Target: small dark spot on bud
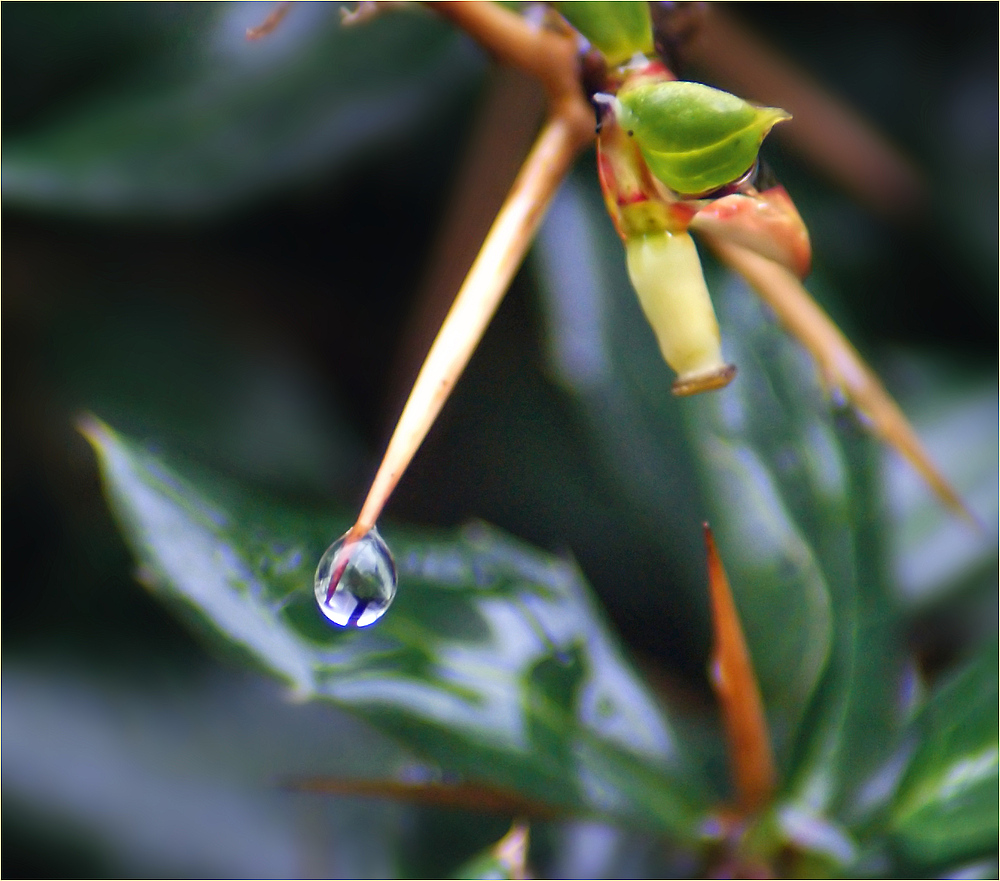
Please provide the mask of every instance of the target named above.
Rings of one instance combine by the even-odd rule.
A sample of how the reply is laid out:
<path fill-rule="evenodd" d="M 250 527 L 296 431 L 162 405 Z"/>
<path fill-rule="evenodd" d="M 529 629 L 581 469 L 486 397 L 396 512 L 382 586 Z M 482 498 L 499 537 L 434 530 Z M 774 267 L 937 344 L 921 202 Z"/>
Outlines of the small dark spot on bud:
<path fill-rule="evenodd" d="M 628 129 L 627 134 L 629 137 L 633 137 L 634 133 L 633 130 L 629 130 Z"/>

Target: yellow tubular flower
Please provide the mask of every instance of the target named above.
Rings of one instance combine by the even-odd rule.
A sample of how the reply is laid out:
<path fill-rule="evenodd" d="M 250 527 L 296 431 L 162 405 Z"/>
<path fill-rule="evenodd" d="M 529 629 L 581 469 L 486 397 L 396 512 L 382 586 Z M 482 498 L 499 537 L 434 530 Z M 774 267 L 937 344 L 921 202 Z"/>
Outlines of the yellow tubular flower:
<path fill-rule="evenodd" d="M 661 351 L 667 363 L 678 375 L 672 389 L 675 395 L 688 395 L 725 386 L 732 380 L 737 369 L 722 359 L 720 332 L 695 245 L 689 233 L 664 231 L 629 237 L 625 244 L 628 273 L 644 312 L 657 337 Z"/>

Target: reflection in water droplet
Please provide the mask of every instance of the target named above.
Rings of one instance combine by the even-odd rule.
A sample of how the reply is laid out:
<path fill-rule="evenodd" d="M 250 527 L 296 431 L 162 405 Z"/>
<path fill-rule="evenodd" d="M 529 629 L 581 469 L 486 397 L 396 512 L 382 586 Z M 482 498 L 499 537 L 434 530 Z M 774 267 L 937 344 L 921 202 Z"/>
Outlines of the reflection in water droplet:
<path fill-rule="evenodd" d="M 320 609 L 326 618 L 341 626 L 365 627 L 377 621 L 386 611 L 395 597 L 397 585 L 397 573 L 390 550 L 374 527 L 362 538 L 345 545 L 346 534 L 331 545 L 321 558 L 315 575 L 315 593 Z"/>

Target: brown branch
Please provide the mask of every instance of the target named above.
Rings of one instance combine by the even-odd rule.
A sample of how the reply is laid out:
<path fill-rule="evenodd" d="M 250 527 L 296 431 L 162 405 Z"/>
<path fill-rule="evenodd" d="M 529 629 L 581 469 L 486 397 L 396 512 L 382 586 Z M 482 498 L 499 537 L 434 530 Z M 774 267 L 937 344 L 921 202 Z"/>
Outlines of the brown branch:
<path fill-rule="evenodd" d="M 570 30 L 550 30 L 536 25 L 495 3 L 477 2 L 429 2 L 425 4 L 464 31 L 477 41 L 501 63 L 518 69 L 540 81 L 549 97 L 551 114 L 577 116 L 582 113 L 587 127 L 593 131 L 593 116 L 580 88 L 576 38 Z"/>
<path fill-rule="evenodd" d="M 287 788 L 298 791 L 330 795 L 382 798 L 419 804 L 455 808 L 485 813 L 505 814 L 548 820 L 566 816 L 566 812 L 547 804 L 535 801 L 515 792 L 475 783 L 446 784 L 442 783 L 408 783 L 395 780 L 347 779 L 328 777 L 316 777 L 287 784 Z"/>

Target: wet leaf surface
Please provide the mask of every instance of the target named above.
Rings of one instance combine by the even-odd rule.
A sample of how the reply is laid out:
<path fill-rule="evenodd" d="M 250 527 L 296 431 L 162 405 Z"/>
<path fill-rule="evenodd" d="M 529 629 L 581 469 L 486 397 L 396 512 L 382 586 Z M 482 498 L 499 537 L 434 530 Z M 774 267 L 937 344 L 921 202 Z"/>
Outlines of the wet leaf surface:
<path fill-rule="evenodd" d="M 149 584 L 235 648 L 290 683 L 298 697 L 332 700 L 439 764 L 443 771 L 497 785 L 564 811 L 632 820 L 681 838 L 695 838 L 699 809 L 675 734 L 606 627 L 575 566 L 525 547 L 485 526 L 472 526 L 453 536 L 426 537 L 386 530 L 400 574 L 399 596 L 390 613 L 376 627 L 350 632 L 327 625 L 314 605 L 311 571 L 334 527 L 332 520 L 261 504 L 246 494 L 212 492 L 211 483 L 197 483 L 96 421 L 86 429 L 100 457 L 108 496 L 140 559 Z"/>

